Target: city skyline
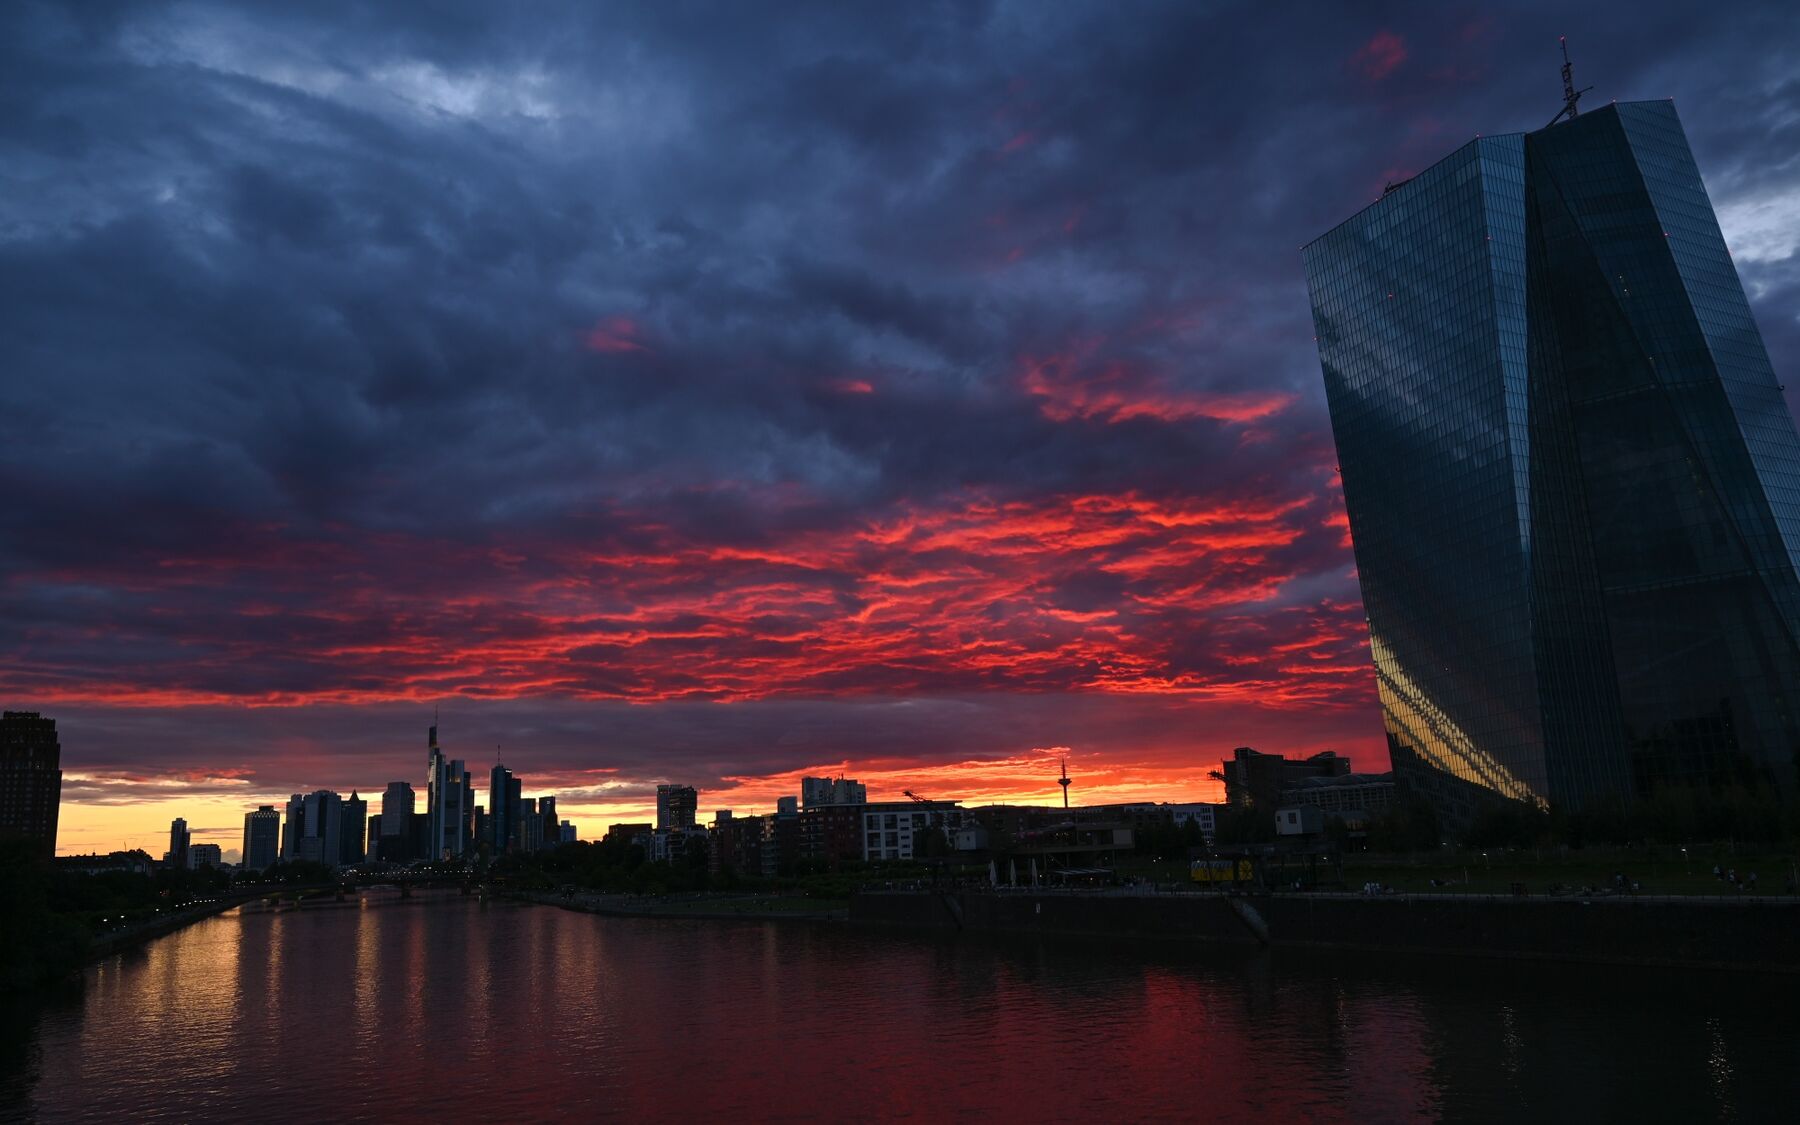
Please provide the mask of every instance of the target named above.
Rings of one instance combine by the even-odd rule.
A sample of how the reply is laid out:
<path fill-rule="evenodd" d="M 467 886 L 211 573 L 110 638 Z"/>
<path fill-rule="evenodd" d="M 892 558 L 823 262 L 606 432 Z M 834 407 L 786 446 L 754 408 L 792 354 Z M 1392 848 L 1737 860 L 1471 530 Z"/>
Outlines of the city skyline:
<path fill-rule="evenodd" d="M 479 781 L 499 754 L 593 838 L 607 822 L 648 819 L 658 782 L 695 784 L 709 807 L 769 808 L 803 776 L 850 773 L 883 799 L 909 788 L 965 798 L 1057 801 L 1056 764 L 1068 758 L 1077 800 L 1218 798 L 1208 774 L 1237 745 L 1293 755 L 1336 749 L 1371 770 L 1387 759 L 1309 320 L 1298 246 L 1476 133 L 1539 128 L 1559 104 L 1554 36 L 1567 33 L 1592 102 L 1675 97 L 1777 372 L 1796 370 L 1800 172 L 1768 157 L 1800 146 L 1779 91 L 1796 61 L 1775 9 L 1721 22 L 1670 4 L 1620 20 L 1543 6 L 1500 20 L 1441 10 L 1376 22 L 1326 8 L 1304 38 L 1243 13 L 1124 21 L 1043 13 L 1023 35 L 1016 12 L 974 32 L 903 10 L 783 39 L 748 23 L 701 37 L 650 18 L 615 28 L 561 21 L 563 44 L 496 13 L 474 31 L 342 28 L 292 12 L 256 26 L 206 7 L 70 21 L 32 8 L 8 15 L 45 115 L 16 150 L 0 274 L 19 281 L 0 361 L 39 377 L 5 384 L 3 405 L 25 432 L 6 452 L 0 699 L 58 720 L 64 776 L 59 850 L 85 853 L 163 837 L 179 815 L 198 841 L 237 847 L 246 811 L 324 787 L 373 799 L 394 779 L 425 791 L 416 749 L 424 715 L 441 706 L 446 750 Z M 871 34 L 898 47 L 885 59 L 859 53 Z"/>

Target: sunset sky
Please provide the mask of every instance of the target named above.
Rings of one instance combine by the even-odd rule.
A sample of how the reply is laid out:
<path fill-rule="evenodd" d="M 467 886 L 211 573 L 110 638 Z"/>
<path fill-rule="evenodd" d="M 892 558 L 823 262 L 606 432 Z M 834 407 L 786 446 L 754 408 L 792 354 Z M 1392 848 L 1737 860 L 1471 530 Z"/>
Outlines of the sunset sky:
<path fill-rule="evenodd" d="M 1475 135 L 1541 128 L 1561 105 L 1557 35 L 1566 34 L 1590 102 L 1674 96 L 1779 373 L 1800 370 L 1800 18 L 1792 5 L 1457 5 L 1069 4 L 1019 4 L 473 5 L 444 7 L 5 4 L 0 16 L 0 704 L 58 720 L 65 775 L 59 850 L 163 849 L 171 816 L 235 851 L 246 808 L 319 787 L 370 795 L 395 778 L 423 787 L 427 725 L 483 779 L 496 754 L 591 835 L 646 814 L 659 780 L 698 785 L 702 810 L 765 811 L 805 773 L 847 772 L 872 795 L 1050 802 L 1066 755 L 1077 801 L 1214 798 L 1207 774 L 1237 744 L 1293 754 L 1337 748 L 1368 770 L 1387 765 L 1298 250 L 1302 244 Z"/>

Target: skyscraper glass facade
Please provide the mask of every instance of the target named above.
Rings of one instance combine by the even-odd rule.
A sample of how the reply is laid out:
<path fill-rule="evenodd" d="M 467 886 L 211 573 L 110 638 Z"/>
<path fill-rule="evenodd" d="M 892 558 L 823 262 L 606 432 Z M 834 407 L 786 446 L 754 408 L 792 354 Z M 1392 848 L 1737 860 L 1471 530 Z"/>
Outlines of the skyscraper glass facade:
<path fill-rule="evenodd" d="M 1793 788 L 1800 756 L 1800 444 L 1671 102 L 1619 104 L 1534 133 L 1476 139 L 1308 246 L 1304 258 L 1387 731 L 1395 768 L 1457 818 L 1487 795 L 1574 806 L 1676 783 L 1769 782 Z"/>

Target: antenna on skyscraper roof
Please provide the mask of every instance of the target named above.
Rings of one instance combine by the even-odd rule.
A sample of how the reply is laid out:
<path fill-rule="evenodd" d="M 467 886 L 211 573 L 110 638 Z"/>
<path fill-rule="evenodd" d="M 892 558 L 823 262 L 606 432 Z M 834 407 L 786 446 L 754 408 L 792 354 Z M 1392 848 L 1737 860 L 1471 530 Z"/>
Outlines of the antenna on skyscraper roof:
<path fill-rule="evenodd" d="M 1572 121 L 1578 114 L 1578 102 L 1581 95 L 1592 90 L 1591 86 L 1576 91 L 1572 78 L 1572 65 L 1567 51 L 1566 37 L 1559 36 L 1559 44 L 1562 50 L 1563 62 L 1561 71 L 1565 106 L 1548 124 L 1546 128 L 1554 125 L 1566 115 Z"/>

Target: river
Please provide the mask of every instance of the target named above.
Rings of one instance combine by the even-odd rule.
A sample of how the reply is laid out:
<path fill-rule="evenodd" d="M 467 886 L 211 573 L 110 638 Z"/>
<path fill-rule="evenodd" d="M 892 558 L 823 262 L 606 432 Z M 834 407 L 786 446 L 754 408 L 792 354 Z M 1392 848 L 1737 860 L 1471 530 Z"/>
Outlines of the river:
<path fill-rule="evenodd" d="M 0 1118 L 57 1121 L 576 1120 L 731 1116 L 744 1119 L 1167 1120 L 1791 1120 L 1800 1097 L 1800 1025 L 1792 982 L 1765 978 L 1445 961 L 1428 964 L 1205 949 L 913 938 L 815 924 L 605 918 L 546 907 L 428 894 L 407 901 L 375 892 L 343 905 L 237 909 L 91 967 L 79 996 L 10 1005 L 0 1037 Z"/>

